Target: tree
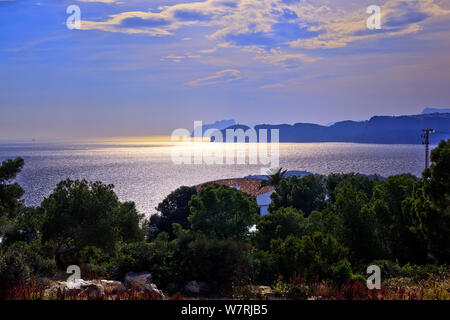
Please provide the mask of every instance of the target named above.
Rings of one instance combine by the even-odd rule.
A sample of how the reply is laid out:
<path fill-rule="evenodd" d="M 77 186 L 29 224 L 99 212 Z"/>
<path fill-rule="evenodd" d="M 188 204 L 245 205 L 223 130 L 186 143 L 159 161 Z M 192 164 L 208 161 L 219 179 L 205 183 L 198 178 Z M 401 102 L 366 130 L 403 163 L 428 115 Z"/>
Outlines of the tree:
<path fill-rule="evenodd" d="M 324 181 L 323 176 L 309 175 L 302 178 L 300 178 L 293 176 L 288 179 L 283 179 L 277 187 L 275 192 L 271 195 L 272 202 L 269 207 L 269 211 L 274 211 L 282 207 L 293 207 L 302 211 L 308 216 L 313 210 L 320 210 L 324 207 L 325 201 L 325 194 Z"/>
<path fill-rule="evenodd" d="M 14 216 L 10 220 L 10 222 L 7 227 L 4 228 L 4 235 L 2 243 L 4 245 L 10 245 L 17 241 L 22 241 L 27 243 L 31 243 L 32 241 L 38 239 L 39 235 L 39 231 L 41 227 L 42 223 L 42 211 L 40 208 L 32 207 L 28 207 L 23 205 L 19 205 L 15 212 Z"/>
<path fill-rule="evenodd" d="M 380 250 L 380 245 L 378 233 L 378 229 L 376 216 L 372 210 L 368 210 L 365 206 L 368 202 L 368 200 L 365 193 L 357 190 L 351 185 L 347 183 L 342 187 L 337 195 L 335 207 L 338 214 L 342 216 L 344 227 L 344 245 L 349 248 L 351 261 L 359 263 L 366 261 L 370 261 L 379 258 Z"/>
<path fill-rule="evenodd" d="M 281 208 L 271 213 L 260 218 L 257 225 L 257 229 L 258 231 L 255 236 L 256 242 L 259 248 L 265 250 L 269 250 L 272 239 L 279 239 L 283 240 L 290 235 L 301 237 L 305 231 L 305 222 L 304 214 L 300 211 L 291 207 L 287 208 Z"/>
<path fill-rule="evenodd" d="M 379 177 L 375 175 L 372 179 L 366 176 L 355 173 L 349 173 L 345 174 L 330 174 L 325 180 L 326 193 L 330 202 L 335 203 L 337 195 L 342 187 L 346 185 L 351 185 L 355 189 L 364 193 L 366 197 L 370 199 L 373 193 L 373 188 L 380 182 Z"/>
<path fill-rule="evenodd" d="M 24 191 L 18 183 L 12 183 L 11 181 L 15 179 L 17 174 L 20 173 L 24 165 L 24 160 L 21 158 L 16 158 L 18 159 L 3 161 L 0 167 L 0 223 L 2 218 L 9 218 L 10 216 L 17 207 L 19 203 L 19 199 L 24 195 Z"/>
<path fill-rule="evenodd" d="M 47 260 L 43 258 L 39 251 L 39 247 L 36 243 L 28 244 L 19 241 L 7 247 L 1 248 L 0 255 L 0 297 L 2 296 L 2 292 L 10 286 L 20 282 L 24 282 L 28 280 L 32 277 L 53 277 L 56 271 L 56 266 L 53 260 Z"/>
<path fill-rule="evenodd" d="M 273 186 L 275 187 L 279 185 L 281 181 L 285 178 L 287 171 L 288 170 L 282 170 L 282 168 L 278 168 L 280 169 L 273 169 L 269 170 L 265 180 L 262 181 L 259 188 L 261 189 L 266 186 Z"/>
<path fill-rule="evenodd" d="M 375 186 L 373 196 L 371 200 L 370 206 L 377 218 L 385 253 L 389 256 L 391 260 L 398 260 L 403 263 L 411 262 L 420 263 L 425 262 L 426 252 L 426 248 L 420 238 L 416 230 L 416 218 L 411 214 L 409 209 L 404 210 L 408 198 L 412 197 L 417 178 L 409 174 L 403 174 L 388 177 L 386 181 Z"/>
<path fill-rule="evenodd" d="M 193 187 L 182 186 L 171 193 L 160 203 L 156 209 L 160 212 L 160 215 L 152 215 L 150 218 L 150 225 L 157 228 L 159 232 L 167 232 L 172 240 L 175 236 L 172 225 L 176 223 L 180 225 L 185 229 L 190 229 L 190 223 L 188 219 L 190 212 L 189 202 L 193 195 L 197 194 L 197 189 Z"/>
<path fill-rule="evenodd" d="M 404 211 L 409 213 L 415 222 L 414 230 L 423 240 L 427 248 L 429 254 L 428 259 L 434 262 L 446 263 L 450 262 L 450 222 L 450 140 L 440 142 L 439 146 L 432 151 L 431 156 L 432 165 L 423 172 L 423 178 L 416 183 L 413 196 L 404 202 Z"/>
<path fill-rule="evenodd" d="M 273 240 L 271 246 L 271 252 L 276 258 L 279 266 L 279 270 L 282 275 L 286 277 L 290 277 L 296 272 L 309 279 L 316 276 L 323 278 L 333 278 L 334 273 L 337 265 L 341 263 L 348 251 L 334 238 L 327 234 L 317 232 L 312 235 L 307 235 L 300 238 L 291 235 L 284 240 Z"/>
<path fill-rule="evenodd" d="M 196 195 L 194 195 L 189 203 L 191 208 L 191 214 L 188 219 L 191 223 L 193 231 L 198 231 L 211 238 L 222 239 L 243 239 L 247 236 L 249 228 L 257 222 L 258 217 L 258 206 L 254 198 L 236 189 L 224 186 L 210 185 L 201 188 L 200 192 Z"/>
<path fill-rule="evenodd" d="M 112 252 L 117 242 L 122 241 L 126 242 L 143 240 L 144 235 L 138 224 L 143 216 L 138 214 L 133 204 L 120 202 L 113 190 L 113 185 L 105 185 L 100 182 L 88 182 L 84 180 L 68 180 L 59 183 L 51 195 L 43 200 L 41 207 L 43 211 L 42 236 L 44 241 L 53 243 L 55 256 L 58 264 L 62 254 L 78 251 L 87 246 L 94 246 L 108 252 Z"/>

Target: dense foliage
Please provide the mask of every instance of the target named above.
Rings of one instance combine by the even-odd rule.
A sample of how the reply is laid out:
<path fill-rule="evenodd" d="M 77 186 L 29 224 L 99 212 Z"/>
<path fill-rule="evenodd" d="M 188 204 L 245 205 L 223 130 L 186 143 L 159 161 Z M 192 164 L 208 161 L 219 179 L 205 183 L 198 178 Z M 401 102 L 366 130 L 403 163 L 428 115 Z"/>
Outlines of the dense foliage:
<path fill-rule="evenodd" d="M 145 222 L 132 203 L 119 201 L 111 185 L 94 182 L 65 180 L 59 183 L 51 195 L 43 200 L 39 207 L 26 207 L 20 199 L 25 191 L 13 180 L 25 164 L 22 159 L 4 161 L 0 167 L 0 286 L 33 277 L 53 277 L 58 270 L 63 272 L 69 264 L 81 265 L 83 277 L 105 277 L 122 280 L 126 272 L 150 271 L 157 284 L 165 290 L 175 292 L 181 291 L 187 282 L 194 280 L 206 283 L 210 292 L 232 290 L 233 286 L 245 284 L 260 284 L 273 285 L 281 292 L 304 294 L 308 289 L 305 284 L 324 280 L 341 286 L 349 279 L 361 279 L 368 265 L 375 264 L 381 266 L 383 278 L 405 276 L 420 280 L 430 273 L 449 269 L 450 256 L 450 141 L 443 141 L 431 153 L 432 164 L 419 179 L 409 174 L 391 176 L 385 179 L 354 174 L 332 174 L 327 177 L 316 175 L 285 178 L 283 170 L 274 171 L 275 176 L 270 184 L 275 186 L 268 216 L 259 217 L 255 199 L 237 189 L 215 185 L 204 186 L 199 190 L 193 187 L 181 187 L 170 194 L 156 209 L 160 212 Z M 286 290 L 288 278 L 294 284 Z M 257 232 L 249 231 L 255 224 Z"/>

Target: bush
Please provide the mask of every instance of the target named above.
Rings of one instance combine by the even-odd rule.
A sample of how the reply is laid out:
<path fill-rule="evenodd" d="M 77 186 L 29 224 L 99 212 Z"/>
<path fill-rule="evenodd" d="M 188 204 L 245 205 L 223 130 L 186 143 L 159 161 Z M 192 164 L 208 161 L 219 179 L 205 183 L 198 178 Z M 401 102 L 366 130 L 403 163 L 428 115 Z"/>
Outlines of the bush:
<path fill-rule="evenodd" d="M 341 283 L 343 283 L 349 279 L 352 279 L 352 272 L 351 265 L 349 261 L 345 259 L 341 260 L 341 262 L 340 260 L 334 268 L 333 278 L 336 282 Z"/>
<path fill-rule="evenodd" d="M 388 260 L 376 260 L 372 262 L 371 261 L 370 265 L 375 265 L 379 267 L 380 267 L 381 274 L 381 278 L 383 279 L 387 279 L 394 278 L 400 276 L 401 272 L 401 270 L 400 266 L 396 263 L 392 261 Z"/>
<path fill-rule="evenodd" d="M 272 284 L 276 279 L 277 273 L 277 269 L 276 260 L 274 256 L 268 252 L 259 250 L 256 250 L 251 253 L 250 258 L 250 262 L 251 279 L 252 283 L 266 285 Z"/>
<path fill-rule="evenodd" d="M 123 244 L 119 246 L 118 253 L 107 263 L 106 268 L 107 268 L 109 277 L 116 280 L 123 281 L 124 277 L 127 272 L 135 272 L 150 271 L 151 266 L 152 268 L 151 262 L 153 255 L 152 245 L 148 243 L 134 243 L 130 244 Z"/>
<path fill-rule="evenodd" d="M 416 281 L 427 279 L 432 275 L 436 275 L 442 273 L 450 273 L 450 268 L 446 265 L 439 266 L 431 264 L 423 265 L 406 264 L 401 268 L 400 273 L 401 276 L 411 278 Z"/>
<path fill-rule="evenodd" d="M 274 288 L 274 292 L 276 296 L 283 298 L 292 299 L 304 300 L 310 296 L 311 292 L 311 288 L 307 284 L 302 276 L 296 273 L 290 277 L 289 282 L 283 282 L 283 278 L 279 277 Z"/>
<path fill-rule="evenodd" d="M 231 240 L 214 240 L 198 237 L 180 245 L 177 250 L 173 264 L 179 269 L 179 273 L 182 281 L 189 281 L 194 280 L 207 282 L 210 286 L 212 291 L 218 291 L 222 289 L 229 290 L 234 285 L 242 285 L 249 284 L 251 276 L 249 245 L 247 243 Z"/>
<path fill-rule="evenodd" d="M 303 275 L 308 279 L 317 276 L 321 278 L 332 278 L 334 274 L 337 264 L 345 257 L 347 250 L 334 238 L 327 234 L 317 232 L 310 236 L 304 236 L 300 239 L 293 236 L 288 236 L 285 241 L 279 240 L 273 240 L 271 246 L 271 252 L 276 258 L 280 274 L 284 276 L 289 276 L 295 273 L 299 273 Z"/>
<path fill-rule="evenodd" d="M 367 282 L 366 276 L 365 278 L 363 275 L 359 274 L 352 274 L 351 279 L 352 281 L 359 282 Z"/>
<path fill-rule="evenodd" d="M 0 287 L 11 285 L 15 283 L 27 281 L 32 277 L 51 277 L 55 275 L 56 271 L 56 263 L 52 260 L 47 260 L 41 257 L 41 256 L 35 247 L 22 242 L 16 242 L 11 246 L 3 250 L 2 254 L 0 256 Z"/>

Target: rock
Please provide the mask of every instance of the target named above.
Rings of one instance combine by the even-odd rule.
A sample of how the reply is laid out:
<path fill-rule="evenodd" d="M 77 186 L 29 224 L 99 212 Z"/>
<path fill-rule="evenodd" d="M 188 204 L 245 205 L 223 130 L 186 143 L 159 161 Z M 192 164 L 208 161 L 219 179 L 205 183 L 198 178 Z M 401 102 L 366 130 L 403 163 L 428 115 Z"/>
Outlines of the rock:
<path fill-rule="evenodd" d="M 52 286 L 44 291 L 44 297 L 57 297 L 58 293 L 67 293 L 68 291 L 67 287 L 63 285 L 52 285 Z"/>
<path fill-rule="evenodd" d="M 65 294 L 63 295 L 73 294 L 77 295 L 81 297 L 86 297 L 90 299 L 101 299 L 104 295 L 104 290 L 103 286 L 98 283 L 94 281 L 87 281 L 80 279 L 74 279 L 76 280 L 58 282 L 56 285 L 54 285 L 45 291 L 44 295 L 48 297 L 51 296 L 55 297 L 59 294 Z"/>
<path fill-rule="evenodd" d="M 258 293 L 260 297 L 265 298 L 269 298 L 273 296 L 274 295 L 272 289 L 268 286 L 258 286 Z"/>
<path fill-rule="evenodd" d="M 152 284 L 152 276 L 150 273 L 146 272 L 136 273 L 130 272 L 125 275 L 124 283 L 126 288 L 129 289 L 144 290 L 144 286 L 147 284 Z"/>
<path fill-rule="evenodd" d="M 159 290 L 155 284 L 151 283 L 152 284 L 146 284 L 142 290 L 147 293 L 148 293 L 152 300 L 165 300 L 166 298 L 164 294 L 161 290 Z"/>
<path fill-rule="evenodd" d="M 270 299 L 274 297 L 274 294 L 272 290 L 269 286 L 264 286 L 249 285 L 241 287 L 241 293 L 245 296 L 252 298 L 265 299 Z"/>
<path fill-rule="evenodd" d="M 100 283 L 103 286 L 105 293 L 110 294 L 116 294 L 119 292 L 126 291 L 126 289 L 123 283 L 119 281 L 109 280 L 101 280 Z"/>
<path fill-rule="evenodd" d="M 200 294 L 201 292 L 205 292 L 207 288 L 205 287 L 207 287 L 206 283 L 202 282 L 195 281 L 191 281 L 187 283 L 184 288 L 186 292 L 193 294 Z"/>
<path fill-rule="evenodd" d="M 91 283 L 82 291 L 82 295 L 87 297 L 90 299 L 99 299 L 103 298 L 105 292 L 103 286 L 97 283 Z"/>
<path fill-rule="evenodd" d="M 124 283 L 127 289 L 142 291 L 149 294 L 152 299 L 160 299 L 164 300 L 166 298 L 162 291 L 158 289 L 156 285 L 152 282 L 152 278 L 151 274 L 147 272 L 135 273 L 130 272 L 125 275 Z"/>

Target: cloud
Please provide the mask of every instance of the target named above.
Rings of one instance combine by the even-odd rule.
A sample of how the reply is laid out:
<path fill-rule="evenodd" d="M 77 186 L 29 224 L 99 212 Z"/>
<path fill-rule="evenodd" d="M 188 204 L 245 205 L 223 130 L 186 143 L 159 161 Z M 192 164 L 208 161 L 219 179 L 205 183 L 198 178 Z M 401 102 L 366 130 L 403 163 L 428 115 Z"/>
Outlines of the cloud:
<path fill-rule="evenodd" d="M 271 84 L 260 86 L 261 89 L 273 89 L 282 87 L 286 86 L 282 83 L 274 83 L 276 84 Z"/>
<path fill-rule="evenodd" d="M 227 69 L 228 70 L 224 70 L 217 72 L 213 75 L 207 77 L 194 80 L 187 83 L 187 85 L 192 86 L 202 86 L 211 85 L 219 83 L 225 83 L 235 81 L 241 79 L 241 73 L 239 70 Z"/>
<path fill-rule="evenodd" d="M 311 63 L 316 62 L 320 58 L 316 58 L 300 53 L 285 53 L 281 51 L 272 49 L 269 53 L 265 53 L 258 56 L 257 55 L 257 59 L 262 61 L 266 63 L 277 65 L 283 67 L 290 68 L 294 68 L 299 66 L 305 63 Z"/>
<path fill-rule="evenodd" d="M 79 2 L 94 2 L 109 3 L 116 3 L 119 1 L 115 0 L 76 0 Z"/>
<path fill-rule="evenodd" d="M 404 36 L 414 34 L 422 30 L 424 22 L 435 17 L 450 14 L 450 10 L 442 9 L 435 0 L 385 0 L 381 2 L 383 29 L 371 31 L 366 28 L 367 15 L 365 6 L 348 6 L 337 5 L 333 8 L 323 4 L 328 2 L 308 0 L 211 0 L 192 2 L 185 0 L 187 2 L 163 6 L 144 11 L 123 12 L 118 14 L 111 15 L 102 21 L 82 21 L 82 30 L 97 30 L 130 34 L 143 34 L 156 37 L 173 37 L 179 34 L 185 35 L 195 27 L 202 27 L 201 39 L 214 43 L 211 49 L 197 49 L 198 54 L 217 54 L 224 48 L 231 48 L 252 52 L 257 60 L 279 66 L 290 68 L 306 63 L 314 62 L 318 59 L 310 57 L 312 50 L 345 48 L 354 42 Z M 114 0 L 102 0 L 102 2 L 111 2 Z M 194 38 L 190 32 L 188 36 Z"/>
<path fill-rule="evenodd" d="M 346 46 L 351 43 L 363 40 L 403 36 L 416 33 L 422 29 L 420 23 L 431 17 L 450 14 L 450 10 L 446 10 L 437 5 L 434 0 L 413 0 L 409 1 L 397 0 L 388 0 L 381 6 L 382 22 L 382 30 L 369 31 L 366 27 L 366 20 L 369 16 L 361 14 L 362 10 L 358 9 L 352 11 L 340 10 L 321 9 L 320 18 L 318 12 L 311 8 L 310 23 L 316 22 L 317 26 L 313 29 L 322 32 L 315 37 L 306 39 L 302 38 L 292 41 L 288 44 L 293 48 L 314 49 L 320 49 L 341 48 Z M 300 17 L 308 18 L 298 12 Z"/>

